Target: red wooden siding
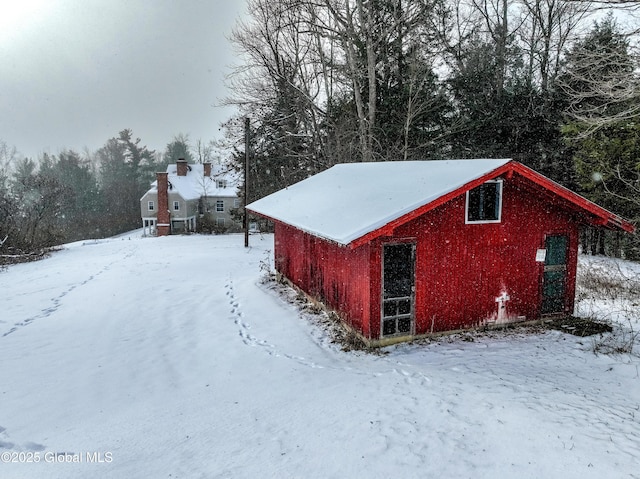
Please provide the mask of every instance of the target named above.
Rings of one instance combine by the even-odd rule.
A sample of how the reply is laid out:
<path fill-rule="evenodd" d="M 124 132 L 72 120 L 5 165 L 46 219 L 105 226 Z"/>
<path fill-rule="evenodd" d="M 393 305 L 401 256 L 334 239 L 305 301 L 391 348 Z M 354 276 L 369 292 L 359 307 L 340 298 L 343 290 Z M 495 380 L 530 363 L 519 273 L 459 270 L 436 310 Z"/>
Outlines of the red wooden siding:
<path fill-rule="evenodd" d="M 275 223 L 275 265 L 277 270 L 304 291 L 340 313 L 347 322 L 365 336 L 369 338 L 370 312 L 370 305 L 372 301 L 370 294 L 371 275 L 369 245 L 354 249 L 340 246 L 281 223 Z"/>
<path fill-rule="evenodd" d="M 539 317 L 541 302 L 541 281 L 544 264 L 535 261 L 537 249 L 544 248 L 546 235 L 566 235 L 569 239 L 565 312 L 572 313 L 575 287 L 575 272 L 577 260 L 578 226 L 572 214 L 540 199 L 520 177 L 504 180 L 502 219 L 500 223 L 478 224 L 465 224 L 465 194 L 461 195 L 449 202 L 398 228 L 393 237 L 417 237 L 416 268 L 416 334 L 461 329 L 477 326 L 497 317 L 498 304 L 495 299 L 504 291 L 511 298 L 507 303 L 507 313 L 510 317 L 531 320 Z"/>

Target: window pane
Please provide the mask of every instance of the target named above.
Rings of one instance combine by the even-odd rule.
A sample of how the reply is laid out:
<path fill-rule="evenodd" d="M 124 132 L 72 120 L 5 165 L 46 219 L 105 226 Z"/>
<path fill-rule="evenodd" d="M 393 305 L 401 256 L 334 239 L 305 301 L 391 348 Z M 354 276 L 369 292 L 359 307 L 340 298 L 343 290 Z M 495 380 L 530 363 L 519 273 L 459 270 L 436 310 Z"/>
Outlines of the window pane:
<path fill-rule="evenodd" d="M 384 257 L 383 286 L 384 298 L 394 298 L 410 296 L 412 292 L 413 282 L 413 244 L 400 244 L 398 245 L 386 245 L 384 248 Z"/>
<path fill-rule="evenodd" d="M 483 203 L 482 212 L 484 220 L 498 220 L 498 183 L 487 183 L 482 185 L 483 191 Z"/>
<path fill-rule="evenodd" d="M 500 217 L 500 199 L 501 183 L 497 182 L 489 182 L 479 186 L 469 191 L 468 195 L 467 212 L 467 219 L 469 222 L 480 221 L 497 221 Z"/>
<path fill-rule="evenodd" d="M 396 316 L 397 312 L 395 300 L 390 302 L 385 302 L 384 305 L 384 317 L 387 317 Z"/>
<path fill-rule="evenodd" d="M 411 312 L 411 301 L 409 300 L 400 300 L 398 303 L 398 314 L 404 315 L 412 313 Z"/>
<path fill-rule="evenodd" d="M 478 187 L 469 191 L 468 204 L 468 221 L 478 221 L 482 220 L 481 213 L 481 187 Z"/>
<path fill-rule="evenodd" d="M 391 320 L 387 320 L 383 321 L 383 335 L 389 335 L 394 334 L 396 333 L 396 329 L 395 320 L 393 319 Z"/>
<path fill-rule="evenodd" d="M 407 333 L 409 333 L 411 329 L 411 322 L 409 318 L 398 319 L 398 332 Z"/>

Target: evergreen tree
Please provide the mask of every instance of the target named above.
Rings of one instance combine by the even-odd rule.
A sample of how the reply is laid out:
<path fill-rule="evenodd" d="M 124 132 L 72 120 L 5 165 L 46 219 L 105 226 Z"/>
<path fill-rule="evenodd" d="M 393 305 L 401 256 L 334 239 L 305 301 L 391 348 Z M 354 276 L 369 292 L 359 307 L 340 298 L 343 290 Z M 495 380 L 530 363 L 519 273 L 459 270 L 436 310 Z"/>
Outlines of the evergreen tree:
<path fill-rule="evenodd" d="M 637 85 L 638 81 L 634 73 L 634 63 L 629 51 L 629 42 L 619 29 L 614 19 L 609 16 L 600 22 L 596 22 L 587 36 L 575 44 L 567 56 L 567 65 L 562 80 L 565 88 L 573 100 L 573 114 L 578 107 L 581 113 L 572 115 L 573 121 L 565 125 L 564 130 L 568 142 L 575 150 L 575 161 L 581 193 L 601 205 L 622 215 L 638 224 L 640 216 L 640 129 L 635 119 L 627 116 L 629 112 L 639 107 L 635 97 L 619 97 L 617 101 L 612 101 L 611 89 L 618 85 L 625 85 L 621 88 Z M 632 258 L 640 258 L 640 242 L 637 235 L 632 236 L 606 235 L 599 229 L 584 234 L 583 245 L 590 252 L 603 254 L 607 252 Z M 604 84 L 608 84 L 609 88 L 599 88 Z"/>
<path fill-rule="evenodd" d="M 56 222 L 64 235 L 66 241 L 71 241 L 100 236 L 99 222 L 102 205 L 96 177 L 90 167 L 87 160 L 82 159 L 78 153 L 72 150 L 65 150 L 56 157 L 44 155 L 40 163 L 40 172 L 53 178 L 58 182 L 68 188 L 69 194 L 68 200 Z"/>
<path fill-rule="evenodd" d="M 571 118 L 586 127 L 583 136 L 602 127 L 622 121 L 636 120 L 640 113 L 640 81 L 635 73 L 636 63 L 630 52 L 629 38 L 620 29 L 611 13 L 600 22 L 595 22 L 593 28 L 585 38 L 575 43 L 567 54 L 566 67 L 560 79 L 560 83 L 569 100 L 567 112 Z"/>
<path fill-rule="evenodd" d="M 472 38 L 460 51 L 460 59 L 449 80 L 452 97 L 457 108 L 451 127 L 452 156 L 465 157 L 502 157 L 515 159 L 571 188 L 575 181 L 570 159 L 570 151 L 564 143 L 559 125 L 562 115 L 562 98 L 550 92 L 542 91 L 539 86 L 528 80 L 521 50 L 510 44 L 505 58 L 506 70 L 500 71 L 501 66 L 497 64 L 494 43 Z"/>
<path fill-rule="evenodd" d="M 154 152 L 141 145 L 140 138 L 133 140 L 131 130 L 122 130 L 117 138 L 112 138 L 96 153 L 100 164 L 100 188 L 104 210 L 103 218 L 99 226 L 102 235 L 106 236 L 115 234 L 136 228 L 140 226 L 140 199 L 148 189 L 154 177 L 153 173 L 157 168 L 154 159 Z"/>
<path fill-rule="evenodd" d="M 167 165 L 171 164 L 175 164 L 176 161 L 180 159 L 185 159 L 189 163 L 193 163 L 194 159 L 191 150 L 190 141 L 188 135 L 183 134 L 179 134 L 174 136 L 171 142 L 167 144 L 163 157 L 163 162 L 160 169 L 161 171 L 165 170 Z"/>
<path fill-rule="evenodd" d="M 27 252 L 49 247 L 62 243 L 66 237 L 60 225 L 60 220 L 73 195 L 71 189 L 60 181 L 46 169 L 38 169 L 36 163 L 29 159 L 19 160 L 10 184 L 12 212 L 9 229 L 10 245 Z"/>

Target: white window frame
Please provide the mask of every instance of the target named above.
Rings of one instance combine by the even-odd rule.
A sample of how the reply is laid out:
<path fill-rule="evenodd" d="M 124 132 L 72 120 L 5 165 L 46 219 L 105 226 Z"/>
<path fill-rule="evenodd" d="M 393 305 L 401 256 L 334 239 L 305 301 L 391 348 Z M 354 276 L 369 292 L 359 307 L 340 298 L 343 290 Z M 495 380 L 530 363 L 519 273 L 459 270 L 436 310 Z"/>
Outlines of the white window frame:
<path fill-rule="evenodd" d="M 227 187 L 227 181 L 224 179 L 220 179 L 216 181 L 216 185 L 218 189 L 219 188 L 223 189 Z"/>
<path fill-rule="evenodd" d="M 502 217 L 503 190 L 503 179 L 497 179 L 493 180 L 487 180 L 484 184 L 490 183 L 494 183 L 498 185 L 498 218 L 494 220 L 469 220 L 469 196 L 471 190 L 467 190 L 466 194 L 465 209 L 465 224 L 490 224 L 501 223 Z"/>
<path fill-rule="evenodd" d="M 149 200 L 148 203 L 148 211 L 155 211 L 155 202 L 153 200 Z"/>
<path fill-rule="evenodd" d="M 173 204 L 173 210 L 175 211 L 179 211 L 180 209 L 180 202 L 178 201 L 174 201 Z"/>
<path fill-rule="evenodd" d="M 220 217 L 216 217 L 216 226 L 219 227 L 225 227 L 225 218 Z"/>
<path fill-rule="evenodd" d="M 224 206 L 224 200 L 216 200 L 216 212 L 223 212 L 225 211 Z"/>

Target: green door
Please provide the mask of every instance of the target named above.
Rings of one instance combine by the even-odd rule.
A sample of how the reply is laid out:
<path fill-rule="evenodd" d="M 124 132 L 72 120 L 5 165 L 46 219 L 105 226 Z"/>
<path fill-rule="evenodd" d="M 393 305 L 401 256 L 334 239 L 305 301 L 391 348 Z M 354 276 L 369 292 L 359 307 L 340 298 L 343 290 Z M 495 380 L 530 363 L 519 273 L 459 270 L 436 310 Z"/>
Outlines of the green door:
<path fill-rule="evenodd" d="M 541 314 L 547 314 L 564 313 L 566 286 L 567 267 L 568 237 L 563 235 L 556 236 L 547 236 L 545 243 L 546 253 L 543 277 L 543 283 L 542 287 L 543 293 Z"/>

